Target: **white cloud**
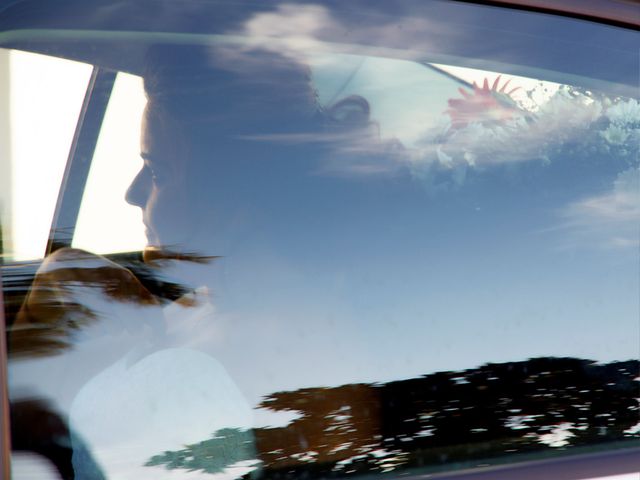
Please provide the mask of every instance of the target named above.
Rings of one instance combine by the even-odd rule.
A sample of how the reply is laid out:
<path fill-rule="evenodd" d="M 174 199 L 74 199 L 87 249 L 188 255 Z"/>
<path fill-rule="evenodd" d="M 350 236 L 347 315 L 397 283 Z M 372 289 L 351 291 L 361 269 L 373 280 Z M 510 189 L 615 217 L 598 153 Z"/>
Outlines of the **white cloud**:
<path fill-rule="evenodd" d="M 343 175 L 388 175 L 407 168 L 419 179 L 433 183 L 432 172 L 450 171 L 450 184 L 458 188 L 466 179 L 462 173 L 470 169 L 480 170 L 508 164 L 536 161 L 550 162 L 561 161 L 564 149 L 572 148 L 574 154 L 584 147 L 585 156 L 594 143 L 627 146 L 632 133 L 619 131 L 618 124 L 638 116 L 638 103 L 601 101 L 562 86 L 514 76 L 511 87 L 521 87 L 517 93 L 522 97 L 510 107 L 510 99 L 504 98 L 505 102 L 495 102 L 497 119 L 493 118 L 491 109 L 482 112 L 481 120 L 453 128 L 442 108 L 437 116 L 440 121 L 424 122 L 409 109 L 398 115 L 380 114 L 372 109 L 372 120 L 378 124 L 381 138 L 376 139 L 374 135 L 357 135 L 351 130 L 339 140 L 335 135 L 318 135 L 314 138 L 272 138 L 268 141 L 293 142 L 307 141 L 333 144 L 332 148 L 339 153 L 333 161 L 328 161 L 322 172 Z M 398 18 L 381 15 L 373 24 L 352 24 L 348 18 L 337 18 L 324 6 L 283 3 L 270 11 L 257 13 L 231 34 L 243 39 L 240 43 L 228 43 L 217 50 L 226 64 L 250 71 L 264 71 L 270 66 L 258 63 L 273 60 L 271 54 L 264 57 L 253 54 L 260 52 L 275 54 L 302 68 L 340 70 L 335 64 L 340 52 L 356 57 L 371 58 L 378 55 L 388 58 L 423 61 L 425 53 L 438 51 L 437 45 L 431 45 L 440 32 L 451 41 L 464 39 L 464 32 L 452 33 L 449 27 L 424 18 L 402 19 L 402 29 L 398 28 Z M 397 84 L 385 85 L 385 98 L 389 98 L 388 92 L 401 92 L 405 74 L 395 75 Z M 594 199 L 590 205 L 574 205 L 574 209 L 598 210 L 600 202 L 608 205 L 609 199 Z M 464 68 L 466 75 L 494 78 L 497 73 Z M 393 137 L 399 138 L 405 148 L 379 148 Z M 611 130 L 593 131 L 606 116 L 612 126 Z M 366 86 L 381 81 L 382 69 L 377 67 L 375 78 L 367 78 Z M 429 102 L 429 95 L 422 93 L 418 103 Z M 445 104 L 452 94 L 442 93 L 441 98 Z M 397 46 L 402 48 L 390 50 L 375 45 Z M 397 70 L 390 59 L 387 67 Z M 366 93 L 356 92 L 369 101 Z M 533 104 L 524 109 L 526 101 Z M 416 88 L 412 84 L 403 90 Z M 617 242 L 624 243 L 626 236 Z"/>
<path fill-rule="evenodd" d="M 620 173 L 614 183 L 611 191 L 574 202 L 568 205 L 562 213 L 566 221 L 565 226 L 581 236 L 585 237 L 602 246 L 614 248 L 638 248 L 640 244 L 640 169 L 634 167 Z"/>
<path fill-rule="evenodd" d="M 380 45 L 393 45 L 404 44 L 408 41 L 420 47 L 415 50 L 404 49 L 406 58 L 412 58 L 428 50 L 429 40 L 425 40 L 425 32 L 430 32 L 431 36 L 437 36 L 438 32 L 451 34 L 449 27 L 422 17 L 403 18 L 402 29 L 398 28 L 398 18 L 381 16 L 378 22 L 373 18 L 365 24 L 353 25 L 333 17 L 327 8 L 319 5 L 301 5 L 293 3 L 285 3 L 278 6 L 274 11 L 257 13 L 245 23 L 240 34 L 249 40 L 249 48 L 273 51 L 299 61 L 307 61 L 309 52 L 318 53 L 328 50 L 327 39 L 335 43 L 330 47 L 333 52 L 338 48 L 340 39 L 344 39 L 352 46 L 359 45 L 371 45 L 373 40 Z"/>

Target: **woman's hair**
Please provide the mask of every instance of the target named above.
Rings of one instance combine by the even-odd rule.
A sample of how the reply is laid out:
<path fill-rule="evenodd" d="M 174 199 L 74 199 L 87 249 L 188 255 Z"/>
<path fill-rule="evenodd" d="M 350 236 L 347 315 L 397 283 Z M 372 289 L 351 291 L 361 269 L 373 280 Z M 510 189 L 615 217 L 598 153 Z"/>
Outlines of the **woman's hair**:
<path fill-rule="evenodd" d="M 144 84 L 148 102 L 148 111 L 152 111 L 157 120 L 170 126 L 167 131 L 182 130 L 181 134 L 192 152 L 206 154 L 211 144 L 229 138 L 279 139 L 291 150 L 298 140 L 315 143 L 317 147 L 300 153 L 307 159 L 311 151 L 315 157 L 330 158 L 334 163 L 346 155 L 345 162 L 367 160 L 376 155 L 388 156 L 391 151 L 397 151 L 397 141 L 381 141 L 377 123 L 370 120 L 370 106 L 366 99 L 354 94 L 321 109 L 308 66 L 272 51 L 254 49 L 250 51 L 222 46 L 158 45 L 149 49 Z M 274 142 L 261 145 L 269 145 L 273 154 Z"/>
<path fill-rule="evenodd" d="M 203 126 L 221 132 L 252 134 L 267 132 L 274 133 L 282 129 L 300 129 L 317 122 L 320 112 L 315 91 L 312 87 L 308 68 L 294 61 L 277 54 L 265 51 L 243 52 L 238 49 L 237 54 L 230 48 L 181 45 L 156 45 L 148 51 L 144 84 L 149 106 L 189 129 L 199 129 Z"/>

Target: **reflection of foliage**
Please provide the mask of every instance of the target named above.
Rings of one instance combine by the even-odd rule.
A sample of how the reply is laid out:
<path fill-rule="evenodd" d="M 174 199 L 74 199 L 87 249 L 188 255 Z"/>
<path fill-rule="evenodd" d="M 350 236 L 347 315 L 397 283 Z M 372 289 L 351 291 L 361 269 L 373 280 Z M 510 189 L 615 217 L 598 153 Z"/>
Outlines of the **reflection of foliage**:
<path fill-rule="evenodd" d="M 450 99 L 447 113 L 451 119 L 443 130 L 426 132 L 419 148 L 411 152 L 413 173 L 425 181 L 434 192 L 458 188 L 473 176 L 503 171 L 495 167 L 504 166 L 503 174 L 510 179 L 515 168 L 527 168 L 525 177 L 531 175 L 530 168 L 537 168 L 537 174 L 572 171 L 577 172 L 599 165 L 619 171 L 638 164 L 640 140 L 640 107 L 636 100 L 611 97 L 564 84 L 545 102 L 530 111 L 520 108 L 498 89 L 498 83 L 491 87 L 486 83 L 482 88 L 475 86 L 473 93 L 464 92 L 464 98 Z"/>
<path fill-rule="evenodd" d="M 615 362 L 607 364 L 572 358 L 540 358 L 527 361 L 488 365 L 464 371 L 436 373 L 417 378 L 380 384 L 353 384 L 330 388 L 311 388 L 271 394 L 259 406 L 276 411 L 296 412 L 300 416 L 284 427 L 255 429 L 253 433 L 262 467 L 262 478 L 318 478 L 346 474 L 383 472 L 403 468 L 432 468 L 453 462 L 478 462 L 514 453 L 539 453 L 560 448 L 591 445 L 640 437 L 638 422 L 638 361 Z M 238 443 L 249 442 L 249 433 L 224 430 L 215 437 L 177 452 L 168 452 L 152 458 L 149 464 L 193 470 L 211 468 L 219 471 L 233 462 L 250 459 L 245 450 L 233 455 L 223 449 L 235 435 Z"/>
<path fill-rule="evenodd" d="M 311 388 L 273 394 L 262 402 L 261 407 L 277 411 L 292 411 L 300 413 L 301 417 L 285 428 L 260 429 L 256 431 L 256 440 L 263 461 L 268 468 L 276 470 L 312 463 L 323 465 L 334 464 L 344 459 L 347 452 L 360 452 L 365 453 L 371 450 L 371 446 L 377 444 L 382 435 L 380 421 L 382 415 L 380 390 L 367 384 L 351 384 L 333 388 Z"/>
<path fill-rule="evenodd" d="M 535 451 L 553 446 L 582 445 L 626 438 L 632 434 L 624 433 L 638 421 L 637 388 L 638 361 L 599 365 L 585 360 L 542 358 L 517 363 L 493 364 L 461 372 L 447 372 L 379 385 L 365 385 L 327 389 L 310 389 L 273 395 L 265 400 L 264 406 L 279 410 L 293 408 L 303 415 L 282 430 L 279 435 L 283 441 L 294 432 L 299 435 L 316 432 L 321 433 L 306 438 L 309 447 L 301 450 L 299 441 L 287 443 L 282 452 L 298 448 L 297 453 L 332 449 L 339 452 L 340 460 L 326 458 L 323 470 L 385 471 L 389 466 L 390 458 L 406 467 L 466 460 L 517 452 Z M 285 461 L 272 459 L 269 454 L 275 445 L 264 446 L 257 431 L 258 444 L 266 468 L 280 471 Z M 345 414 L 338 423 L 335 416 L 327 415 L 327 399 L 331 399 L 331 411 L 354 412 L 353 420 Z M 554 443 L 554 433 L 564 427 L 566 443 Z M 365 423 L 369 438 L 363 438 L 361 425 Z"/>
<path fill-rule="evenodd" d="M 175 452 L 168 451 L 151 458 L 145 465 L 150 466 L 165 465 L 167 469 L 186 469 L 190 471 L 200 471 L 211 474 L 219 473 L 231 466 L 240 462 L 255 461 L 256 455 L 252 432 L 229 428 L 225 428 L 216 432 L 214 438 L 192 445 L 187 445 L 185 449 Z"/>

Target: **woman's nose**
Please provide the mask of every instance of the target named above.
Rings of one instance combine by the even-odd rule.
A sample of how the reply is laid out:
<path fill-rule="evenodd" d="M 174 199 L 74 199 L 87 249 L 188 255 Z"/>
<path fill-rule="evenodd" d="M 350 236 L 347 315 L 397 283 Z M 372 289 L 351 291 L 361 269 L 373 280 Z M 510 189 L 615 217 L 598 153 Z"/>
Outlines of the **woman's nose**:
<path fill-rule="evenodd" d="M 136 176 L 129 187 L 125 195 L 125 199 L 129 204 L 143 208 L 145 207 L 149 194 L 150 186 L 150 180 L 145 173 L 145 168 L 143 167 Z"/>

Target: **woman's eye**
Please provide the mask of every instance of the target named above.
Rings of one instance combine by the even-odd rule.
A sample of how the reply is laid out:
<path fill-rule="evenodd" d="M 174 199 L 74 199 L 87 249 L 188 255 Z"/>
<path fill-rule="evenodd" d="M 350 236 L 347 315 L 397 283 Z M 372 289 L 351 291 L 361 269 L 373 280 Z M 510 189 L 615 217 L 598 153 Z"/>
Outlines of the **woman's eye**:
<path fill-rule="evenodd" d="M 170 177 L 167 171 L 167 170 L 168 169 L 155 167 L 151 170 L 152 176 L 153 181 L 156 183 L 165 183 L 169 181 Z"/>
<path fill-rule="evenodd" d="M 145 164 L 144 168 L 149 176 L 151 177 L 152 181 L 156 184 L 165 180 L 166 180 L 166 175 L 163 171 L 163 169 L 158 167 Z"/>

